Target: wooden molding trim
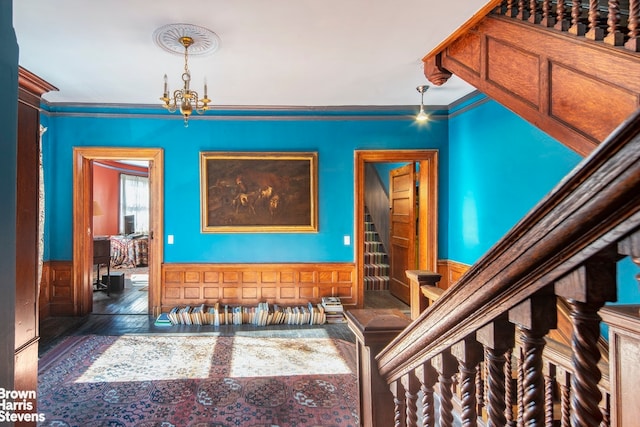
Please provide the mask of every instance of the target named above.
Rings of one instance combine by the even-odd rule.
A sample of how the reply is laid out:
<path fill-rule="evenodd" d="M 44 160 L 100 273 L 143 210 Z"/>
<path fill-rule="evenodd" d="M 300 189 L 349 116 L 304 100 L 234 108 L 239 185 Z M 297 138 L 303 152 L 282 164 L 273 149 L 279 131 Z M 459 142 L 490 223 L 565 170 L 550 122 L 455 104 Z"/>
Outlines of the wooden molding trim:
<path fill-rule="evenodd" d="M 458 262 L 451 260 L 444 259 L 442 260 L 438 260 L 437 267 L 437 273 L 443 276 L 437 286 L 442 289 L 446 290 L 457 282 L 464 274 L 470 267 L 470 265 Z"/>
<path fill-rule="evenodd" d="M 418 162 L 420 166 L 419 179 L 421 183 L 419 188 L 418 241 L 421 248 L 418 261 L 418 269 L 433 271 L 437 268 L 438 192 L 438 150 L 356 150 L 354 161 L 355 200 L 354 217 L 355 230 L 354 235 L 354 245 L 356 249 L 356 288 L 358 295 L 357 301 L 361 304 L 356 308 L 363 308 L 364 298 L 364 279 L 359 272 L 364 272 L 364 222 L 365 204 L 364 200 L 365 184 L 365 163 L 388 162 Z"/>
<path fill-rule="evenodd" d="M 490 1 L 480 9 L 445 39 L 441 42 L 426 55 L 425 55 L 422 62 L 425 62 L 435 55 L 439 53 L 452 43 L 457 39 L 465 34 L 476 25 L 487 15 L 501 3 L 501 0 L 493 0 Z"/>
<path fill-rule="evenodd" d="M 192 304 L 210 304 L 215 302 L 252 305 L 263 301 L 287 305 L 306 304 L 307 302 L 318 303 L 323 296 L 339 296 L 345 306 L 355 307 L 360 304 L 356 290 L 355 267 L 354 263 L 270 264 L 220 264 L 198 263 L 169 263 L 162 265 L 161 284 L 161 311 L 169 311 L 173 306 Z"/>
<path fill-rule="evenodd" d="M 163 258 L 163 225 L 164 203 L 163 199 L 164 167 L 164 151 L 160 148 L 94 147 L 74 147 L 73 152 L 74 159 L 73 170 L 73 256 L 74 273 L 73 300 L 76 315 L 83 315 L 92 312 L 93 293 L 91 276 L 93 269 L 92 217 L 90 213 L 90 206 L 92 198 L 92 161 L 97 160 L 111 160 L 128 159 L 149 161 L 149 170 L 151 201 L 150 212 L 149 267 L 149 305 L 149 314 L 159 314 L 153 309 L 160 306 L 159 288 L 157 279 L 160 275 L 161 265 Z"/>
<path fill-rule="evenodd" d="M 58 88 L 49 83 L 38 76 L 34 74 L 22 67 L 19 67 L 18 72 L 18 79 L 19 87 L 39 97 L 43 94 L 50 91 L 58 91 Z"/>

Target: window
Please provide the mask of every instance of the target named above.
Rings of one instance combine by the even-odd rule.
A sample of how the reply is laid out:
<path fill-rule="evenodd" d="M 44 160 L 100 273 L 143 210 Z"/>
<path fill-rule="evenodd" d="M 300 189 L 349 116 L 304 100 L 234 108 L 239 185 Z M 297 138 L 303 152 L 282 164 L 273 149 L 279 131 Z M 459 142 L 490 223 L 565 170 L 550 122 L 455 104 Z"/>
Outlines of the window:
<path fill-rule="evenodd" d="M 126 217 L 134 216 L 134 224 L 133 231 L 137 233 L 148 233 L 149 229 L 149 182 L 148 177 L 136 176 L 137 175 L 120 174 L 120 233 L 125 234 L 129 227 L 125 232 Z"/>

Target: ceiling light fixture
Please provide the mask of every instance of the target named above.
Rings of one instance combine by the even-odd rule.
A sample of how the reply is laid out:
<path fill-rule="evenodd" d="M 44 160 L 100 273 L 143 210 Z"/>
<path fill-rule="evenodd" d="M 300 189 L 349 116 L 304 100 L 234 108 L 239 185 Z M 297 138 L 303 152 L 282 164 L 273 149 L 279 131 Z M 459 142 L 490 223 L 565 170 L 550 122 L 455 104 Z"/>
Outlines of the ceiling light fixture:
<path fill-rule="evenodd" d="M 189 48 L 193 54 L 208 54 L 216 50 L 219 44 L 219 39 L 216 34 L 205 28 L 187 24 L 169 24 L 154 31 L 154 40 L 159 46 L 172 53 L 184 53 L 184 71 L 182 75 L 182 88 L 170 93 L 166 74 L 164 75 L 163 96 L 159 99 L 163 102 L 162 106 L 172 113 L 178 110 L 184 119 L 184 125 L 188 128 L 188 120 L 193 111 L 202 114 L 208 110 L 210 101 L 207 94 L 207 83 L 205 77 L 203 95 L 201 99 L 199 94 L 190 88 L 191 76 L 188 64 Z"/>
<path fill-rule="evenodd" d="M 421 85 L 416 88 L 416 89 L 421 95 L 421 100 L 419 113 L 416 115 L 415 120 L 419 122 L 423 122 L 428 120 L 429 116 L 428 115 L 424 110 L 424 93 L 429 89 L 429 85 Z"/>

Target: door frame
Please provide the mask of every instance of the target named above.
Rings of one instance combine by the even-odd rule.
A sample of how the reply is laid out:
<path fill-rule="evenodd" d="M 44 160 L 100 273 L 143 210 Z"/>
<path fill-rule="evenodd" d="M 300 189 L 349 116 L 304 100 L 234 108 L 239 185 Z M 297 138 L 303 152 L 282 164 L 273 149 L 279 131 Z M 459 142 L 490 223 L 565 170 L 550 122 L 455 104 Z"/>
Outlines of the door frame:
<path fill-rule="evenodd" d="M 358 307 L 362 308 L 364 304 L 364 237 L 365 229 L 364 225 L 365 203 L 364 193 L 365 189 L 365 163 L 402 162 L 415 162 L 420 164 L 418 178 L 420 182 L 418 195 L 419 199 L 418 240 L 420 250 L 418 256 L 418 269 L 437 272 L 438 236 L 438 150 L 355 150 L 355 167 L 354 180 L 355 184 L 354 235 L 354 243 L 356 247 L 356 282 Z"/>
<path fill-rule="evenodd" d="M 73 170 L 73 289 L 74 311 L 75 315 L 85 315 L 91 313 L 93 304 L 93 286 L 92 282 L 93 264 L 92 254 L 93 250 L 93 222 L 92 218 L 93 182 L 92 172 L 94 160 L 149 160 L 149 180 L 150 200 L 149 223 L 149 286 L 148 313 L 156 316 L 160 310 L 160 291 L 161 267 L 163 260 L 163 188 L 164 172 L 163 149 L 159 148 L 88 147 L 74 147 L 73 152 L 74 159 Z"/>

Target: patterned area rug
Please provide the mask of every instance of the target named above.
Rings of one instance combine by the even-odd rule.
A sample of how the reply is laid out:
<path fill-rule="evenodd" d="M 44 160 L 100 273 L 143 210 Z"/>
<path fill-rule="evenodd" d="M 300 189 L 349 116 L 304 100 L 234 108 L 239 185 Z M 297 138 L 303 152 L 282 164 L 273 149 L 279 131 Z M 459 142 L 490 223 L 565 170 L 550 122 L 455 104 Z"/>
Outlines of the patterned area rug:
<path fill-rule="evenodd" d="M 359 426 L 357 381 L 355 373 L 355 349 L 352 343 L 329 339 L 308 339 L 159 335 L 70 337 L 40 359 L 38 399 L 38 412 L 45 414 L 46 421 L 38 425 L 62 427 L 71 426 L 202 427 L 250 426 L 254 427 L 317 426 Z"/>

